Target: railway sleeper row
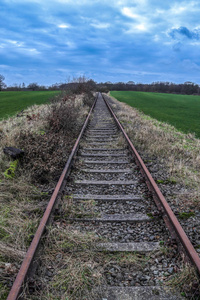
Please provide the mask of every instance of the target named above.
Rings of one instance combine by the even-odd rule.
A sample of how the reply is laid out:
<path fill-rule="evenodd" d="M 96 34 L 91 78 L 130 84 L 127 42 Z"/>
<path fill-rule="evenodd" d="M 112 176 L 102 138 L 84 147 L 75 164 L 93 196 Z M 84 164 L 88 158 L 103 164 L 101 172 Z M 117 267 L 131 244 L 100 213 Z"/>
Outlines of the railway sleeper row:
<path fill-rule="evenodd" d="M 178 253 L 178 249 L 173 245 L 171 250 L 174 255 L 163 254 L 162 244 L 170 244 L 170 235 L 151 197 L 148 196 L 148 191 L 144 179 L 140 173 L 129 152 L 125 141 L 122 137 L 101 96 L 99 96 L 94 110 L 93 117 L 84 135 L 69 182 L 66 186 L 64 199 L 74 205 L 76 209 L 80 208 L 80 213 L 70 214 L 60 217 L 64 226 L 83 232 L 93 232 L 98 236 L 100 241 L 96 246 L 96 251 L 102 251 L 113 255 L 113 263 L 104 268 L 104 285 L 96 288 L 97 294 L 95 299 L 163 299 L 183 299 L 180 295 L 165 289 L 159 282 L 176 272 L 181 258 Z M 143 264 L 124 262 L 121 266 L 115 259 L 114 253 L 136 253 L 142 257 Z M 86 204 L 92 201 L 91 208 Z"/>

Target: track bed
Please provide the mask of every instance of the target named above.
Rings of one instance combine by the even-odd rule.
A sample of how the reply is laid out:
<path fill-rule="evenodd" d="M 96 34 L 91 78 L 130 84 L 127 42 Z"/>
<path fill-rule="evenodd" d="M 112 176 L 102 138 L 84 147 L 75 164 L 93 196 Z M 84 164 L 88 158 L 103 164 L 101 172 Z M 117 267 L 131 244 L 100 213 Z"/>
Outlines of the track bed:
<path fill-rule="evenodd" d="M 128 148 L 128 144 L 123 137 L 109 111 L 101 95 L 99 93 L 92 117 L 81 141 L 72 171 L 64 188 L 62 198 L 56 212 L 52 226 L 53 230 L 61 229 L 66 235 L 66 244 L 57 249 L 57 253 L 54 259 L 42 262 L 34 278 L 35 282 L 42 282 L 41 277 L 45 283 L 44 287 L 51 283 L 59 268 L 63 271 L 67 266 L 66 260 L 79 260 L 81 256 L 85 257 L 86 251 L 91 251 L 93 258 L 93 267 L 89 261 L 90 272 L 94 271 L 101 275 L 98 284 L 91 280 L 86 294 L 81 292 L 69 299 L 130 300 L 137 299 L 182 299 L 181 295 L 174 291 L 169 291 L 163 284 L 172 276 L 176 274 L 181 266 L 182 260 L 177 244 L 173 241 L 162 217 L 147 187 L 145 180 Z M 67 240 L 68 232 L 79 233 L 86 237 L 91 234 L 95 237 L 95 242 L 86 244 Z M 29 299 L 35 299 L 41 294 L 34 287 L 29 293 Z M 62 299 L 64 292 L 61 286 L 57 288 L 56 296 Z M 87 258 L 82 260 L 87 264 Z M 66 290 L 69 285 L 66 281 Z"/>

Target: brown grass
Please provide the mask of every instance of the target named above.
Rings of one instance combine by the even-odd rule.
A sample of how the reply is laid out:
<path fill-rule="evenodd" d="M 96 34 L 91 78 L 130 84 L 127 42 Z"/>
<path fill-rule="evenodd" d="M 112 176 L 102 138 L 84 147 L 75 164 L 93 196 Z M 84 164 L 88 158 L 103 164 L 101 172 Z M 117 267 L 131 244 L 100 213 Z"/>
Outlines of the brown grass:
<path fill-rule="evenodd" d="M 83 105 L 83 95 L 75 96 L 62 96 L 62 98 L 57 97 L 52 104 L 48 105 L 33 106 L 26 110 L 21 117 L 14 117 L 0 122 L 0 184 L 0 237 L 1 241 L 0 250 L 0 266 L 3 270 L 0 274 L 0 298 L 5 300 L 9 288 L 8 286 L 14 279 L 22 261 L 24 253 L 30 244 L 45 209 L 50 196 L 48 192 L 43 193 L 41 183 L 48 183 L 47 189 L 55 185 L 55 181 L 60 174 L 63 167 L 66 162 L 75 138 L 84 120 L 89 108 Z M 11 161 L 3 152 L 3 147 L 10 146 L 18 148 L 23 148 L 25 152 L 24 158 L 20 160 L 17 168 L 14 172 L 14 177 L 11 179 L 5 177 L 4 172 L 9 168 Z"/>
<path fill-rule="evenodd" d="M 187 264 L 183 264 L 182 268 L 178 274 L 174 276 L 171 276 L 167 282 L 165 282 L 166 285 L 171 287 L 172 288 L 177 291 L 178 289 L 181 293 L 183 297 L 184 296 L 188 299 L 195 300 L 199 299 L 200 291 L 200 282 L 198 277 L 194 268 Z"/>
<path fill-rule="evenodd" d="M 94 233 L 90 232 L 84 233 L 74 229 L 69 226 L 63 226 L 62 223 L 56 222 L 54 227 L 49 228 L 49 233 L 47 239 L 48 242 L 44 244 L 44 251 L 41 258 L 42 264 L 35 279 L 35 281 L 40 288 L 40 290 L 36 290 L 32 293 L 28 294 L 25 299 L 59 299 L 80 300 L 85 299 L 89 300 L 98 299 L 102 299 L 101 292 L 101 286 L 106 284 L 104 274 L 108 268 L 114 265 L 134 264 L 136 268 L 141 267 L 141 263 L 145 263 L 145 258 L 138 254 L 134 253 L 120 253 L 112 254 L 104 252 L 97 252 L 96 247 L 98 242 L 103 242 Z M 48 271 L 52 272 L 51 278 L 47 278 Z"/>

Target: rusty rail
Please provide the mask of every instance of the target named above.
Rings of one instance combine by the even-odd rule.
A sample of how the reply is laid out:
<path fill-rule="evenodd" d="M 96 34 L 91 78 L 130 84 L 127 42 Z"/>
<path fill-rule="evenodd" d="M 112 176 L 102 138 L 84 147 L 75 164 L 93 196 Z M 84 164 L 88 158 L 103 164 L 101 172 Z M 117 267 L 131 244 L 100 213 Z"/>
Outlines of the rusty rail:
<path fill-rule="evenodd" d="M 45 231 L 46 225 L 47 227 L 52 212 L 55 206 L 57 200 L 59 196 L 64 185 L 64 181 L 65 181 L 70 172 L 70 169 L 72 165 L 73 159 L 77 152 L 79 147 L 80 140 L 87 126 L 92 112 L 95 106 L 97 100 L 97 96 L 85 121 L 81 131 L 78 137 L 70 155 L 61 175 L 54 191 L 49 202 L 45 212 L 42 218 L 38 228 L 35 234 L 31 244 L 22 263 L 21 267 L 18 273 L 10 292 L 8 296 L 7 300 L 14 300 L 18 299 L 20 293 L 23 285 L 27 277 L 33 261 L 37 252 L 42 236 Z"/>
<path fill-rule="evenodd" d="M 111 114 L 114 118 L 116 122 L 118 127 L 122 132 L 130 148 L 131 149 L 136 160 L 137 165 L 139 166 L 142 173 L 145 177 L 149 189 L 152 193 L 154 199 L 159 210 L 163 213 L 163 217 L 166 224 L 171 233 L 175 233 L 175 237 L 179 242 L 179 239 L 181 243 L 185 252 L 195 267 L 200 276 L 200 259 L 196 251 L 190 241 L 179 222 L 170 207 L 151 175 L 140 156 L 130 140 L 124 129 L 119 121 L 116 116 L 107 100 L 103 97 L 104 100 Z"/>

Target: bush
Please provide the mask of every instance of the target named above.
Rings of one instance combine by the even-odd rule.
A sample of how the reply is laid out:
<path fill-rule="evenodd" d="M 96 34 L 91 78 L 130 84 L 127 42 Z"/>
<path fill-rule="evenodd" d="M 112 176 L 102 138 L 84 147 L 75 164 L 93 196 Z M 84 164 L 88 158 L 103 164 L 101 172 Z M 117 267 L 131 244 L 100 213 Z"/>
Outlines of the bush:
<path fill-rule="evenodd" d="M 92 93 L 93 92 L 90 92 L 86 93 L 83 97 L 83 104 L 88 106 L 91 107 L 94 101 L 94 97 Z"/>
<path fill-rule="evenodd" d="M 22 166 L 29 170 L 33 182 L 38 182 L 42 184 L 48 183 L 51 180 L 57 180 L 62 170 L 75 141 L 75 137 L 77 136 L 83 121 L 84 116 L 83 107 L 81 112 L 81 104 L 77 105 L 75 101 L 66 97 L 65 97 L 60 101 L 55 102 L 49 106 L 49 111 L 46 117 L 46 125 L 45 129 L 36 133 L 32 132 L 23 131 L 19 134 L 18 141 L 19 146 L 25 150 L 25 154 L 21 162 Z"/>
<path fill-rule="evenodd" d="M 52 132 L 57 133 L 61 131 L 64 132 L 71 132 L 76 133 L 77 129 L 77 122 L 79 113 L 79 109 L 75 105 L 75 101 L 69 100 L 68 101 L 65 97 L 62 101 L 55 103 L 51 106 L 51 109 L 49 114 L 47 118 L 48 123 L 50 132 Z"/>

